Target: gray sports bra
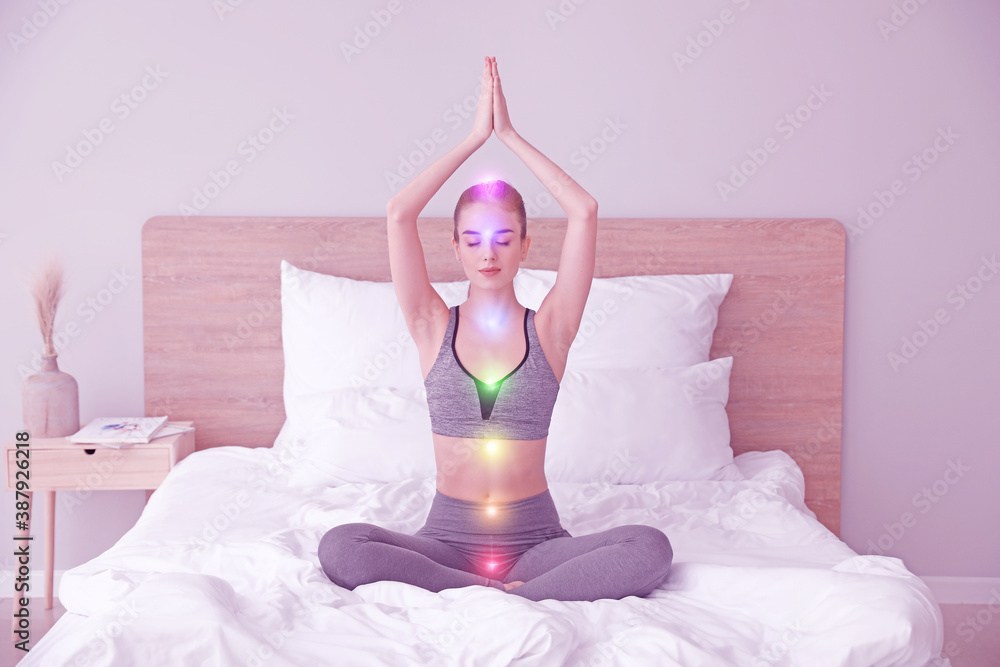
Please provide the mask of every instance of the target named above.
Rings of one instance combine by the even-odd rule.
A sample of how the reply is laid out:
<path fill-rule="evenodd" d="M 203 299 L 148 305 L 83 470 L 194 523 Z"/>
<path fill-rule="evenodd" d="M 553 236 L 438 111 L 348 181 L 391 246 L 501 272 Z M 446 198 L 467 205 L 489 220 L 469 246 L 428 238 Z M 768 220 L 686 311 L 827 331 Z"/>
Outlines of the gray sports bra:
<path fill-rule="evenodd" d="M 473 376 L 459 361 L 455 352 L 455 337 L 459 321 L 459 306 L 452 306 L 444 338 L 436 360 L 424 381 L 433 434 L 458 437 L 533 440 L 547 437 L 553 408 L 559 389 L 559 383 L 540 346 L 534 326 L 534 310 L 526 308 L 524 323 L 526 351 L 519 365 L 504 377 L 490 385 Z"/>

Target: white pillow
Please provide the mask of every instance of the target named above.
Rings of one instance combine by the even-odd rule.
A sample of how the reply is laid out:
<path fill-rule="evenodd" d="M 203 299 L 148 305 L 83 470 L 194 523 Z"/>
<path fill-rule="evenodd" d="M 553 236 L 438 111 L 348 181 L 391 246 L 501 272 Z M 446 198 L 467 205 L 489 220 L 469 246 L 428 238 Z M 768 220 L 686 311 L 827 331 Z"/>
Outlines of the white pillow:
<path fill-rule="evenodd" d="M 302 270 L 282 259 L 281 276 L 282 334 L 285 369 L 283 390 L 287 417 L 296 422 L 296 397 L 350 386 L 424 387 L 417 349 L 408 331 L 391 282 L 362 281 Z M 720 305 L 732 283 L 733 274 L 634 276 L 594 279 L 579 331 L 567 358 L 567 368 L 630 366 L 683 366 L 707 361 Z M 555 281 L 556 271 L 521 268 L 513 283 L 516 296 L 524 306 L 537 310 Z M 449 307 L 466 301 L 469 282 L 431 283 Z"/>
<path fill-rule="evenodd" d="M 729 395 L 729 381 L 733 360 L 731 356 L 685 367 L 659 367 L 604 369 L 566 369 L 554 408 L 547 443 L 545 474 L 550 482 L 605 482 L 619 484 L 639 484 L 660 481 L 702 480 L 710 478 L 733 461 L 728 417 L 725 409 Z"/>
<path fill-rule="evenodd" d="M 292 468 L 289 483 L 296 486 L 333 485 L 344 483 L 392 482 L 436 476 L 436 465 L 425 389 L 374 387 L 342 388 L 307 396 L 299 397 L 300 408 L 308 418 L 308 425 L 299 430 L 301 457 Z"/>
<path fill-rule="evenodd" d="M 282 259 L 281 274 L 282 340 L 285 367 L 284 390 L 286 414 L 295 397 L 344 387 L 373 386 L 422 387 L 422 379 L 416 347 L 408 331 L 392 283 L 356 280 L 299 269 Z M 465 288 L 459 283 L 437 283 L 435 287 L 444 300 L 459 304 L 464 300 Z M 460 288 L 461 296 L 453 293 Z"/>
<path fill-rule="evenodd" d="M 567 369 L 658 366 L 686 366 L 707 361 L 718 320 L 718 310 L 732 283 L 733 274 L 674 274 L 631 276 L 593 279 L 579 330 L 567 357 Z M 557 271 L 522 268 L 514 280 L 514 289 L 520 303 L 536 311 L 555 283 Z"/>
<path fill-rule="evenodd" d="M 564 376 L 553 414 L 547 444 L 545 475 L 549 482 L 597 482 L 637 484 L 661 481 L 710 479 L 733 460 L 726 407 L 733 356 L 685 367 L 568 370 Z M 342 483 L 391 482 L 435 476 L 436 468 L 425 390 L 382 387 L 340 388 L 300 398 L 300 407 L 308 425 L 300 432 L 302 459 L 295 467 L 289 482 L 296 485 L 334 485 Z"/>

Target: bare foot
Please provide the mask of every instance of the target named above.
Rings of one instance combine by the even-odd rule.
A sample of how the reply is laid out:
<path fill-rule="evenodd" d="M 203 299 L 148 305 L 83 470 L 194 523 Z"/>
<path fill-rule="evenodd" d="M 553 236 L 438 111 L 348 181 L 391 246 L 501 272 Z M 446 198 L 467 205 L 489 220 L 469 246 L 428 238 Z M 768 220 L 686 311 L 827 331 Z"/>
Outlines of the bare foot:
<path fill-rule="evenodd" d="M 509 591 L 509 590 L 525 583 L 524 581 L 513 581 L 515 582 L 505 583 L 504 585 L 505 591 Z"/>

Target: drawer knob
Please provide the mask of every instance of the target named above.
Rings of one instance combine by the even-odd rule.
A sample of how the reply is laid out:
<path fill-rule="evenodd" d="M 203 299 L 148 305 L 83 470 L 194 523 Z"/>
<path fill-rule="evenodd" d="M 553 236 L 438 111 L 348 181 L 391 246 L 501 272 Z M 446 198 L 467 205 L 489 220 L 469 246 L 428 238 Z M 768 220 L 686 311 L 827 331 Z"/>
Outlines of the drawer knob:
<path fill-rule="evenodd" d="M 95 453 L 96 449 L 92 448 L 89 448 L 84 450 L 87 455 L 92 455 Z"/>

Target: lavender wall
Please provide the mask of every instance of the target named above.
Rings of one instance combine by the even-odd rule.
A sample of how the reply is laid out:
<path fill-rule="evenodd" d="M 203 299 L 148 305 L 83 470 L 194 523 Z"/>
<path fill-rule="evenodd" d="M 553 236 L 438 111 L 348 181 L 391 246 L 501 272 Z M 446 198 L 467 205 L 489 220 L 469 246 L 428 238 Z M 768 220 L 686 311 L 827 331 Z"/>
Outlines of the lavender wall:
<path fill-rule="evenodd" d="M 59 361 L 81 387 L 81 418 L 143 413 L 140 229 L 148 217 L 194 211 L 209 215 L 381 216 L 408 157 L 422 145 L 440 155 L 469 132 L 483 55 L 496 55 L 514 127 L 598 198 L 603 216 L 738 217 L 832 217 L 850 227 L 847 262 L 843 446 L 843 538 L 856 550 L 898 556 L 919 576 L 1000 577 L 998 390 L 1000 303 L 998 203 L 988 195 L 1000 179 L 1000 45 L 1000 5 L 986 0 L 841 2 L 732 0 L 693 3 L 519 0 L 503 3 L 380 1 L 345 3 L 182 0 L 170 2 L 7 0 L 0 5 L 0 25 L 8 43 L 0 49 L 0 203 L 0 308 L 4 314 L 0 393 L 0 435 L 8 440 L 21 423 L 20 385 L 42 349 L 26 285 L 50 250 L 65 258 L 70 284 L 55 329 L 63 333 Z M 71 568 L 105 550 L 132 525 L 142 509 L 142 492 L 58 493 L 56 570 Z M 429 203 L 425 215 L 449 216 L 460 191 L 487 173 L 507 178 L 536 206 L 544 189 L 504 146 L 492 138 Z M 5 493 L 0 538 L 13 528 L 13 496 Z M 531 211 L 536 216 L 561 216 L 556 204 Z M 260 134 L 268 143 L 254 148 L 247 138 Z"/>

